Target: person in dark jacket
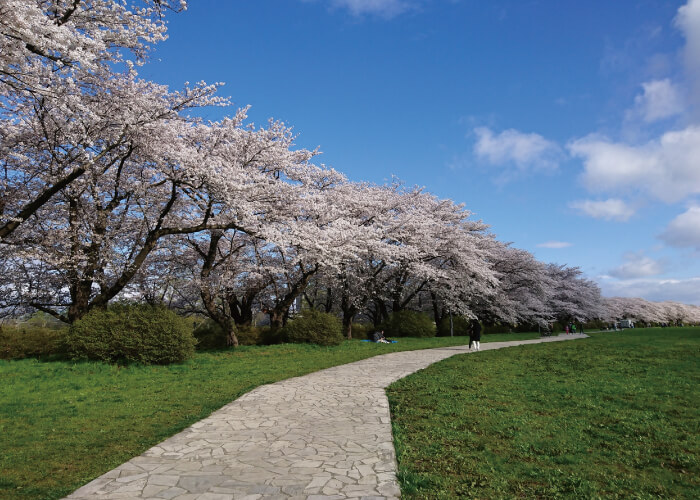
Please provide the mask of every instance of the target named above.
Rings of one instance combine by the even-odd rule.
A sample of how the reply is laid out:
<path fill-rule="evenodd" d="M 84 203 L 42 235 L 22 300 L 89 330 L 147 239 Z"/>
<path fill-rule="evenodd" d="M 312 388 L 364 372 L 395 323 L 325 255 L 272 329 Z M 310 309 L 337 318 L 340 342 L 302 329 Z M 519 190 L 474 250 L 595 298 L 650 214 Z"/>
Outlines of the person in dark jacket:
<path fill-rule="evenodd" d="M 470 332 L 470 336 L 469 349 L 473 346 L 475 351 L 480 351 L 481 326 L 478 320 L 473 320 L 471 326 Z"/>
<path fill-rule="evenodd" d="M 389 343 L 389 341 L 385 338 L 383 330 L 381 331 L 375 331 L 373 335 L 373 341 L 379 343 Z"/>

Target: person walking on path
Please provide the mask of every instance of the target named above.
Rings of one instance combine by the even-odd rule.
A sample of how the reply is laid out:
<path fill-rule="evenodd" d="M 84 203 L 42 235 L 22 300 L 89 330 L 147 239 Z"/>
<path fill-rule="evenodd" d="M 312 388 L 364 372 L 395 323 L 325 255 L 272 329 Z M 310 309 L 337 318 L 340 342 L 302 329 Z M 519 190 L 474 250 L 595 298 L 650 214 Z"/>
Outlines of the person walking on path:
<path fill-rule="evenodd" d="M 480 350 L 481 326 L 479 321 L 475 319 L 472 323 L 470 331 L 470 335 L 469 349 L 471 349 L 473 344 L 475 352 Z"/>

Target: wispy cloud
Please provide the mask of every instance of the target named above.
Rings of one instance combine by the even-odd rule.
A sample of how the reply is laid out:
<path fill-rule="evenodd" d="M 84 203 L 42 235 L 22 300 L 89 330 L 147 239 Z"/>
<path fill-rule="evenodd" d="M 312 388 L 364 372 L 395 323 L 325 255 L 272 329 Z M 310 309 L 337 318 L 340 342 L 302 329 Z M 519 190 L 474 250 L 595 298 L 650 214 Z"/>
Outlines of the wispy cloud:
<path fill-rule="evenodd" d="M 330 7 L 334 9 L 344 9 L 350 12 L 353 16 L 360 17 L 367 15 L 380 17 L 388 19 L 395 17 L 411 9 L 416 8 L 416 0 L 329 0 Z M 305 2 L 316 2 L 321 0 L 301 0 Z"/>
<path fill-rule="evenodd" d="M 497 134 L 487 127 L 478 127 L 473 130 L 477 138 L 473 150 L 476 156 L 492 165 L 505 167 L 514 166 L 520 171 L 533 170 L 549 170 L 557 168 L 562 155 L 562 150 L 556 143 L 548 140 L 536 133 L 524 133 L 514 129 L 508 129 Z"/>
<path fill-rule="evenodd" d="M 618 199 L 609 199 L 602 201 L 585 200 L 570 202 L 569 206 L 580 211 L 586 215 L 599 219 L 623 221 L 627 221 L 636 212 L 629 205 L 622 200 Z"/>
<path fill-rule="evenodd" d="M 548 242 L 541 243 L 537 245 L 537 247 L 554 249 L 558 249 L 570 247 L 572 246 L 572 243 L 568 242 L 556 241 L 546 241 Z"/>
<path fill-rule="evenodd" d="M 608 273 L 611 276 L 622 279 L 633 279 L 660 275 L 665 272 L 664 264 L 640 253 L 628 253 L 623 257 L 624 263 Z"/>

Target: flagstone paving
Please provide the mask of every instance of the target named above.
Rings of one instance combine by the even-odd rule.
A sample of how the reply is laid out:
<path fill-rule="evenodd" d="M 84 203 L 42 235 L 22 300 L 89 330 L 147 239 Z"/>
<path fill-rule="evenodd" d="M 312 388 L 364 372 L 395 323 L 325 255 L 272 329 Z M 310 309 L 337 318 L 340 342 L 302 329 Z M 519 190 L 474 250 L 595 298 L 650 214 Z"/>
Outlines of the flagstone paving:
<path fill-rule="evenodd" d="M 469 352 L 466 345 L 425 350 L 391 353 L 259 387 L 227 405 L 206 418 L 75 491 L 68 499 L 94 499 L 98 500 L 135 498 L 189 500 L 253 500 L 294 499 L 323 500 L 348 499 L 367 500 L 400 498 L 400 491 L 396 477 L 397 467 L 393 445 L 388 401 L 384 389 L 393 382 L 433 363 L 461 353 Z M 585 338 L 580 334 L 521 341 L 485 343 L 480 347 L 483 351 L 517 345 Z"/>

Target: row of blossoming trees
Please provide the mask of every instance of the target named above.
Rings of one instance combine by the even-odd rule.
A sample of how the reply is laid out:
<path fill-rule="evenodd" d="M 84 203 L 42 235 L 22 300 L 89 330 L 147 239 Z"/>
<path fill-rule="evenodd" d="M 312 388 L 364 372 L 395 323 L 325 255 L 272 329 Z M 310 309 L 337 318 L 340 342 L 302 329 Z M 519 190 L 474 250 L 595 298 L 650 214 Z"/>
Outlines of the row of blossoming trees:
<path fill-rule="evenodd" d="M 114 2 L 110 0 L 5 0 L 0 7 L 0 166 L 0 311 L 6 314 L 38 309 L 70 323 L 120 297 L 165 298 L 185 309 L 201 311 L 222 326 L 236 344 L 236 325 L 250 324 L 255 311 L 265 310 L 274 327 L 283 324 L 294 301 L 304 296 L 308 304 L 341 314 L 349 336 L 353 319 L 363 314 L 379 322 L 392 312 L 414 307 L 432 311 L 438 325 L 450 314 L 472 315 L 490 321 L 545 325 L 554 320 L 584 320 L 606 316 L 598 288 L 575 268 L 538 262 L 530 253 L 500 242 L 462 206 L 397 182 L 387 185 L 349 182 L 341 173 L 311 162 L 318 152 L 294 148 L 291 128 L 273 120 L 260 129 L 246 123 L 246 108 L 216 122 L 197 118 L 198 108 L 230 105 L 216 93 L 218 85 L 187 85 L 178 92 L 139 77 L 137 70 L 151 45 L 165 38 L 164 12 L 184 8 L 184 3 L 165 0 Z"/>
<path fill-rule="evenodd" d="M 700 307 L 671 301 L 659 302 L 653 302 L 640 298 L 630 298 L 615 297 L 602 299 L 604 308 L 602 319 L 611 320 L 626 318 L 633 319 L 644 324 L 665 324 L 669 325 L 700 324 Z"/>

